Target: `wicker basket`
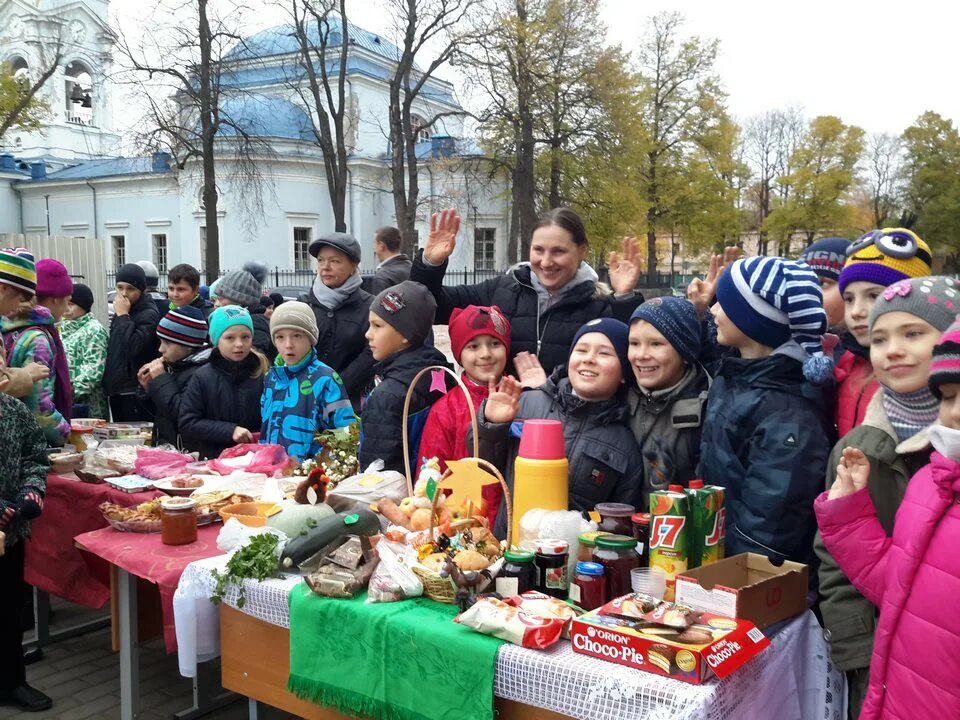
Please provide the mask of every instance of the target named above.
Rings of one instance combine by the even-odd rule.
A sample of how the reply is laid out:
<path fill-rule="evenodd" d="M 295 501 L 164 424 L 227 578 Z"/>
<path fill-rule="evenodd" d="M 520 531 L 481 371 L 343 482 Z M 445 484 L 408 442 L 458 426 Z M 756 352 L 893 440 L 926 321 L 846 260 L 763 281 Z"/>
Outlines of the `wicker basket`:
<path fill-rule="evenodd" d="M 473 461 L 499 482 L 503 490 L 507 515 L 507 547 L 510 547 L 512 523 L 512 500 L 509 488 L 501 472 L 491 463 L 478 457 L 478 427 L 476 411 L 472 399 L 466 386 L 456 374 L 448 368 L 441 366 L 430 366 L 422 370 L 415 376 L 408 389 L 405 401 L 402 426 L 404 459 L 408 489 L 408 495 L 413 495 L 414 482 L 410 464 L 409 437 L 407 423 L 413 391 L 421 377 L 430 372 L 441 370 L 453 377 L 466 399 L 471 416 L 473 435 Z M 437 602 L 452 604 L 456 602 L 457 587 L 454 581 L 422 566 L 415 565 L 410 568 L 422 580 L 425 596 Z M 441 477 L 434 495 L 429 534 L 431 541 L 436 541 L 436 531 L 435 522 L 440 487 L 453 473 L 448 469 Z M 459 529 L 484 525 L 478 518 L 466 518 L 458 522 Z"/>

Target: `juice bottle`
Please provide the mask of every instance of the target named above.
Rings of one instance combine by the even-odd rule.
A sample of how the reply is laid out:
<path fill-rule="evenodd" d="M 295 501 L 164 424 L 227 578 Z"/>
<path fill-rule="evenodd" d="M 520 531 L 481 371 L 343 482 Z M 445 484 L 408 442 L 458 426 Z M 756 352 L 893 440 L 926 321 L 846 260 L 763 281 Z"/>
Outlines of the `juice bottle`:
<path fill-rule="evenodd" d="M 565 449 L 562 424 L 556 420 L 524 420 L 518 452 L 514 467 L 512 537 L 515 543 L 520 536 L 519 523 L 524 514 L 531 509 L 568 510 L 569 476 L 569 467 Z"/>

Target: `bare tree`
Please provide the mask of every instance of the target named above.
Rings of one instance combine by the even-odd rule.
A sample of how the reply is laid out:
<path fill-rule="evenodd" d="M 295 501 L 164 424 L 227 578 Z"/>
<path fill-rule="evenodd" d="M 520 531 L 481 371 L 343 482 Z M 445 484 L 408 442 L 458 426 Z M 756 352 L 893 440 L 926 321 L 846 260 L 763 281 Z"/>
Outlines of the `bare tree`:
<path fill-rule="evenodd" d="M 440 109 L 425 96 L 424 89 L 439 69 L 449 62 L 455 51 L 458 41 L 457 32 L 462 26 L 462 21 L 477 0 L 388 0 L 387 6 L 392 15 L 397 30 L 399 52 L 389 84 L 389 135 L 391 158 L 390 170 L 397 225 L 402 234 L 402 251 L 409 254 L 416 246 L 416 221 L 419 198 L 419 163 L 416 147 L 418 132 L 431 128 L 445 117 L 465 114 L 462 110 Z M 418 125 L 413 123 L 414 107 L 426 114 Z M 427 54 L 433 55 L 424 68 L 420 68 L 418 62 Z"/>
<path fill-rule="evenodd" d="M 861 163 L 861 173 L 868 196 L 873 217 L 873 228 L 883 227 L 886 220 L 892 218 L 898 207 L 902 193 L 903 141 L 898 137 L 883 133 L 870 135 L 867 139 L 864 158 Z"/>
<path fill-rule="evenodd" d="M 46 103 L 38 94 L 58 69 L 63 58 L 63 44 L 59 31 L 55 36 L 41 39 L 36 44 L 40 51 L 40 65 L 36 67 L 28 67 L 24 73 L 16 73 L 14 68 L 8 64 L 4 69 L 4 79 L 0 87 L 0 140 L 10 128 L 34 129 L 38 127 L 48 108 Z"/>
<path fill-rule="evenodd" d="M 139 140 L 148 148 L 169 150 L 181 170 L 193 159 L 201 164 L 202 204 L 205 218 L 206 252 L 203 260 L 207 277 L 213 279 L 220 275 L 218 207 L 220 202 L 218 187 L 219 165 L 227 168 L 226 177 L 245 202 L 237 204 L 249 225 L 263 212 L 262 159 L 273 157 L 271 148 L 262 138 L 258 128 L 251 126 L 251 119 L 266 109 L 256 107 L 257 100 L 238 87 L 229 64 L 231 50 L 244 41 L 239 29 L 249 9 L 235 0 L 214 3 L 210 0 L 159 0 L 151 28 L 134 46 L 122 32 L 117 46 L 127 67 L 128 79 L 147 106 L 147 119 Z M 227 104 L 232 99 L 233 111 Z"/>
<path fill-rule="evenodd" d="M 457 64 L 462 66 L 472 84 L 481 91 L 483 105 L 473 113 L 495 162 L 510 173 L 511 213 L 507 255 L 510 262 L 526 256 L 537 216 L 536 151 L 535 127 L 537 120 L 535 97 L 546 75 L 545 60 L 547 52 L 542 24 L 537 20 L 544 12 L 545 0 L 485 0 L 480 11 L 472 16 L 471 42 L 462 42 L 457 49 Z"/>
<path fill-rule="evenodd" d="M 292 86 L 310 112 L 312 134 L 322 152 L 328 190 L 333 211 L 336 231 L 344 233 L 347 229 L 345 211 L 348 182 L 348 151 L 346 139 L 347 110 L 346 83 L 349 34 L 345 0 L 292 0 L 293 33 L 299 49 L 300 61 Z M 303 86 L 301 73 L 307 78 L 307 87 Z"/>
<path fill-rule="evenodd" d="M 799 134 L 793 130 L 800 127 L 797 118 L 802 116 L 798 109 L 792 108 L 787 110 L 773 110 L 751 118 L 745 123 L 744 134 L 745 159 L 752 170 L 751 199 L 756 211 L 755 223 L 759 231 L 759 254 L 767 256 L 769 248 L 768 232 L 762 225 L 774 208 L 774 202 L 781 188 L 776 180 L 789 169 L 789 157 L 795 147 Z"/>

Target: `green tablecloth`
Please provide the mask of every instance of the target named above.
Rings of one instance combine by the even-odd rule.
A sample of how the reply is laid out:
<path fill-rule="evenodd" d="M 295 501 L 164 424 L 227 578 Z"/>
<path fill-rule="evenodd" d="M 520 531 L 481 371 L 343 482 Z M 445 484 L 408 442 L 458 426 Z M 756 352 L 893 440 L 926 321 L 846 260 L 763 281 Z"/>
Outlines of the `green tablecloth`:
<path fill-rule="evenodd" d="M 458 608 L 421 598 L 392 603 L 365 604 L 365 594 L 351 600 L 323 598 L 314 594 L 303 582 L 290 593 L 290 675 L 287 687 L 299 697 L 353 715 L 378 720 L 477 720 L 493 718 L 493 689 L 496 654 L 503 641 L 476 633 L 452 621 Z"/>

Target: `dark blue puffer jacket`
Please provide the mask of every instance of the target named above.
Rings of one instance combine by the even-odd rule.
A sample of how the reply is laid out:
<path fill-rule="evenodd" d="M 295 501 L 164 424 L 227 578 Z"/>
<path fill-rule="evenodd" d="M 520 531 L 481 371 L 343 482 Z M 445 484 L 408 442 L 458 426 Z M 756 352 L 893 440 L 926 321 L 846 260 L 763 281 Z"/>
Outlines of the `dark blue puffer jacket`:
<path fill-rule="evenodd" d="M 760 553 L 775 561 L 786 560 L 808 563 L 813 559 L 813 541 L 816 530 L 813 502 L 823 489 L 827 461 L 833 444 L 832 387 L 815 385 L 804 378 L 802 368 L 803 349 L 791 341 L 764 359 L 746 360 L 732 353 L 722 359 L 710 390 L 701 437 L 700 476 L 706 484 L 727 487 L 726 552 L 728 556 L 745 552 Z"/>

